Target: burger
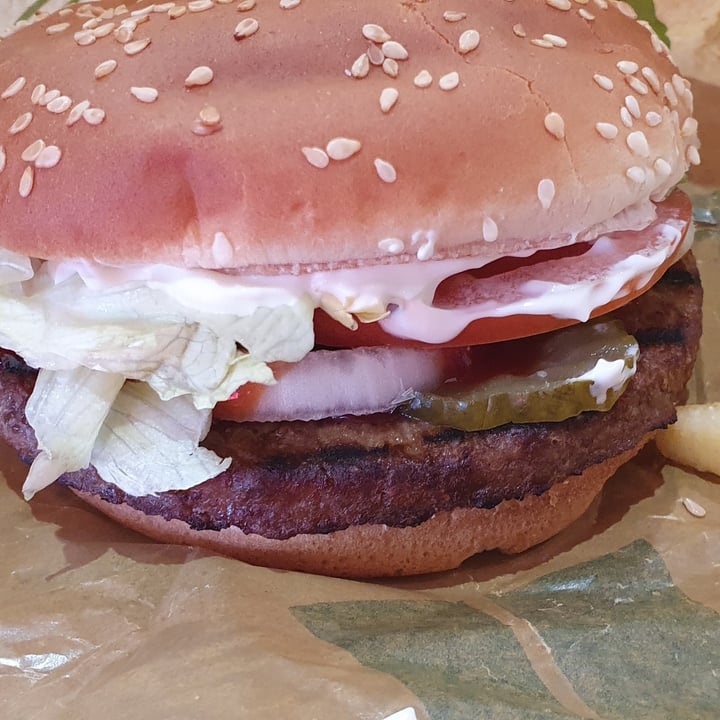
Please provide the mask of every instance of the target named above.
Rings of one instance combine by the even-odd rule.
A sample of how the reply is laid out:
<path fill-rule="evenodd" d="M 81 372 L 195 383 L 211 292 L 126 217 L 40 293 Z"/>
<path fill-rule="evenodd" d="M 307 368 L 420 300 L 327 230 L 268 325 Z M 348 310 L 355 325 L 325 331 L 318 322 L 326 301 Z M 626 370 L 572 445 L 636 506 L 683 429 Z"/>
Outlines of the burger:
<path fill-rule="evenodd" d="M 385 576 L 445 570 L 486 549 L 519 552 L 561 531 L 585 512 L 613 472 L 675 418 L 698 349 L 702 292 L 691 254 L 691 202 L 675 187 L 699 156 L 691 87 L 672 63 L 667 46 L 627 3 L 608 0 L 429 0 L 407 3 L 294 0 L 198 0 L 158 3 L 142 1 L 116 5 L 72 4 L 13 33 L 0 42 L 0 261 L 0 435 L 31 466 L 23 489 L 26 499 L 56 481 L 108 516 L 157 540 L 203 546 L 260 565 L 342 576 Z"/>

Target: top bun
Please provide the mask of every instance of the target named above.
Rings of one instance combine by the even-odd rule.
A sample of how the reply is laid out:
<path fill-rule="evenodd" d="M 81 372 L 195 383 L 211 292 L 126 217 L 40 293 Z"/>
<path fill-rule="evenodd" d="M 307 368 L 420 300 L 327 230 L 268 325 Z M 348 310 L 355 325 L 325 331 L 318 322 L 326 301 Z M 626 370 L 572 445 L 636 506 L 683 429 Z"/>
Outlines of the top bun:
<path fill-rule="evenodd" d="M 678 75 L 663 43 L 626 3 L 601 0 L 459 0 L 392 3 L 382 0 L 243 0 L 193 0 L 185 4 L 134 2 L 114 7 L 71 6 L 0 41 L 0 196 L 3 200 L 0 245 L 39 258 L 83 257 L 114 264 L 142 262 L 274 272 L 475 254 L 495 255 L 569 243 L 601 228 L 647 221 L 649 199 L 660 200 L 699 156 L 689 83 Z"/>

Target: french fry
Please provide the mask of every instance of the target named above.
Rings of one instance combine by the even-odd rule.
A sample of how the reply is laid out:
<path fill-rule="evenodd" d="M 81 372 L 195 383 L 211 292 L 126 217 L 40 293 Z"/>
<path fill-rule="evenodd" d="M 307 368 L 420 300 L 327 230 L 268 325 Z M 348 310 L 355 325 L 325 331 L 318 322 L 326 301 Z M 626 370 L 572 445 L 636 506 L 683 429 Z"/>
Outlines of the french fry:
<path fill-rule="evenodd" d="M 656 443 L 663 455 L 673 462 L 720 475 L 720 403 L 702 404 L 677 407 L 677 422 L 656 436 Z"/>

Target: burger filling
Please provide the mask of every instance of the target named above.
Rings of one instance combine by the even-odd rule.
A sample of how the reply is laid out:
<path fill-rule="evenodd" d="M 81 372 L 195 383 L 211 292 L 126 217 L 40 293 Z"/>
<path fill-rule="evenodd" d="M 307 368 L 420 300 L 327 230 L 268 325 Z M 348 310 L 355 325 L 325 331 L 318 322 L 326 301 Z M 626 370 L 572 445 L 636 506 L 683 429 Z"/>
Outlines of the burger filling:
<path fill-rule="evenodd" d="M 488 277 L 477 277 L 477 257 L 272 276 L 238 276 L 210 270 L 190 270 L 161 266 L 108 267 L 86 260 L 45 262 L 0 250 L 0 344 L 15 351 L 40 372 L 26 411 L 40 448 L 23 489 L 28 498 L 63 474 L 93 465 L 104 478 L 136 496 L 195 486 L 225 470 L 230 462 L 199 446 L 210 426 L 213 407 L 241 397 L 244 387 L 272 386 L 287 364 L 297 364 L 295 386 L 300 400 L 278 405 L 282 415 L 308 403 L 311 376 L 329 381 L 328 368 L 334 367 L 338 396 L 329 395 L 321 416 L 373 413 L 401 406 L 402 412 L 442 422 L 472 394 L 471 429 L 485 427 L 480 406 L 496 403 L 498 392 L 468 378 L 492 363 L 468 349 L 364 349 L 334 353 L 331 361 L 320 351 L 310 355 L 315 343 L 314 313 L 320 307 L 338 323 L 352 329 L 358 321 L 373 321 L 387 336 L 449 346 L 468 329 L 497 318 L 553 318 L 556 325 L 585 320 L 619 299 L 626 300 L 647 287 L 688 246 L 689 204 L 672 198 L 659 206 L 656 219 L 642 232 L 616 231 L 597 238 L 580 254 L 573 252 L 518 266 Z M 624 339 L 610 360 L 601 353 L 579 371 L 573 363 L 560 373 L 559 386 L 570 380 L 587 388 L 584 404 L 571 412 L 601 408 L 621 391 L 634 370 L 638 346 Z M 548 366 L 539 350 L 540 364 L 524 374 L 543 379 Z M 464 395 L 448 399 L 447 385 L 460 379 Z M 519 417 L 490 411 L 490 421 L 517 421 Z M 506 402 L 521 405 L 517 391 Z"/>

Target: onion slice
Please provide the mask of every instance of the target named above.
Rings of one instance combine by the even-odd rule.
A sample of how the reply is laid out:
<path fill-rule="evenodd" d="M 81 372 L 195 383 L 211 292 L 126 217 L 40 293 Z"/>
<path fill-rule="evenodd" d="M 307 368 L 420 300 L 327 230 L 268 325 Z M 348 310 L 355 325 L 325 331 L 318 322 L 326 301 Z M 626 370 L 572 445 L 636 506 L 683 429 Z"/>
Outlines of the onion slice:
<path fill-rule="evenodd" d="M 469 350 L 456 348 L 429 350 L 423 349 L 375 347 L 346 350 L 318 350 L 310 353 L 298 363 L 273 363 L 277 383 L 271 386 L 254 384 L 243 385 L 228 401 L 217 404 L 214 413 L 215 417 L 228 420 L 271 422 L 289 420 L 313 420 L 344 415 L 362 415 L 390 411 L 412 393 L 430 390 L 454 375 L 469 362 Z"/>

